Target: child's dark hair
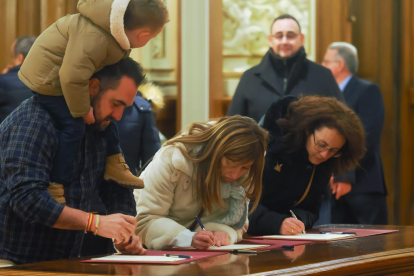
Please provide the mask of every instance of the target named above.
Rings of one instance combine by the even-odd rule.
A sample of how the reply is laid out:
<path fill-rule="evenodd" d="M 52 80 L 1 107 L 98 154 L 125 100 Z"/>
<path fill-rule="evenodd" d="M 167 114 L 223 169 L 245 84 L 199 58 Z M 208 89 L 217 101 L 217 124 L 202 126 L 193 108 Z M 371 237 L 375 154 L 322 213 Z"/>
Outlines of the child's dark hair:
<path fill-rule="evenodd" d="M 90 79 L 97 78 L 100 82 L 100 91 L 103 92 L 109 89 L 116 89 L 119 85 L 121 78 L 125 76 L 133 79 L 137 87 L 145 83 L 146 81 L 145 74 L 143 73 L 143 69 L 141 65 L 130 58 L 126 58 L 112 65 L 107 66 L 102 69 L 94 74 Z"/>
<path fill-rule="evenodd" d="M 124 20 L 124 28 L 127 30 L 132 30 L 143 27 L 150 27 L 154 31 L 159 29 L 163 27 L 169 20 L 168 15 L 168 11 L 163 0 L 131 0 L 129 3 L 125 13 Z"/>

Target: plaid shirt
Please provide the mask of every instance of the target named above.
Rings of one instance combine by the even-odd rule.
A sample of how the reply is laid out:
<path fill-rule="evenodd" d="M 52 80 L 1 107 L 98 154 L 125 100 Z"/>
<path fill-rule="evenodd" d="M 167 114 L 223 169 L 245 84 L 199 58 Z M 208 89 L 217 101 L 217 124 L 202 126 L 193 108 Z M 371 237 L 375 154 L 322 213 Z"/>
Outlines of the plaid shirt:
<path fill-rule="evenodd" d="M 49 177 L 58 143 L 58 134 L 55 123 L 49 114 L 40 104 L 35 96 L 27 100 L 2 122 L 0 126 L 0 259 L 7 259 L 18 264 L 66 258 L 79 256 L 84 234 L 84 231 L 63 230 L 52 228 L 63 210 L 64 205 L 57 203 L 46 190 L 50 182 Z M 135 203 L 132 191 L 114 184 L 102 183 L 106 159 L 106 143 L 103 132 L 87 130 L 78 151 L 78 156 L 73 174 L 75 180 L 69 185 L 65 186 L 64 190 L 67 206 L 89 212 L 93 192 L 98 188 L 99 194 L 109 213 L 121 213 L 136 216 Z"/>

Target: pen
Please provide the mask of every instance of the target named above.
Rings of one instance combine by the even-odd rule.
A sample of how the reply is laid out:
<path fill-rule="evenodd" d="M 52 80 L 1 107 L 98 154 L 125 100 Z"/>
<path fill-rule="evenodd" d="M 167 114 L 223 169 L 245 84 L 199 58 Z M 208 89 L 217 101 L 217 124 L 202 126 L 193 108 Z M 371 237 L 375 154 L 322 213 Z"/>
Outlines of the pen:
<path fill-rule="evenodd" d="M 292 210 L 290 210 L 290 212 L 293 218 L 297 219 L 298 221 L 298 219 Z M 302 230 L 302 234 L 306 234 L 305 230 Z"/>
<path fill-rule="evenodd" d="M 196 216 L 196 219 L 200 226 L 202 230 L 206 230 L 203 224 L 199 218 L 200 217 Z"/>
<path fill-rule="evenodd" d="M 196 219 L 200 226 L 202 230 L 206 231 L 206 230 L 203 224 L 198 216 L 196 216 Z M 212 246 L 215 247 L 215 245 Z"/>
<path fill-rule="evenodd" d="M 193 257 L 188 255 L 184 255 L 178 254 L 180 255 L 168 254 L 164 254 L 165 257 L 172 257 L 179 258 L 183 258 L 188 259 Z"/>
<path fill-rule="evenodd" d="M 340 232 L 324 231 L 320 231 L 320 234 L 329 234 L 327 233 L 332 234 L 345 234 L 356 235 L 356 232 Z"/>
<path fill-rule="evenodd" d="M 247 250 L 233 250 L 230 252 L 235 253 L 256 253 L 259 251 L 253 250 L 249 250 L 245 249 Z"/>

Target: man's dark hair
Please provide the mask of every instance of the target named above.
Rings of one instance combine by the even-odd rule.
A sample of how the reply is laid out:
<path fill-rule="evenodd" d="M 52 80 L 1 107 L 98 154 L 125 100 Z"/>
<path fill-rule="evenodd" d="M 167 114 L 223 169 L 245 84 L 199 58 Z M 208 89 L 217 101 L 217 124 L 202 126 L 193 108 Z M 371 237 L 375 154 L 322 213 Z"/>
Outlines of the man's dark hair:
<path fill-rule="evenodd" d="M 295 21 L 298 25 L 299 29 L 299 33 L 301 33 L 301 27 L 297 19 L 294 17 L 288 14 L 283 14 L 274 19 L 271 25 L 270 32 L 270 33 L 272 32 L 272 28 L 274 24 L 277 20 L 287 19 L 291 19 Z"/>
<path fill-rule="evenodd" d="M 94 74 L 90 79 L 96 78 L 99 80 L 100 92 L 103 92 L 109 89 L 116 89 L 119 85 L 121 79 L 125 76 L 133 79 L 137 87 L 145 83 L 146 79 L 141 65 L 130 58 L 126 58 L 112 65 L 107 66 L 102 69 Z"/>
<path fill-rule="evenodd" d="M 22 36 L 24 37 L 19 37 L 16 41 L 16 43 L 14 47 L 14 56 L 16 57 L 20 54 L 22 54 L 25 59 L 27 55 L 32 46 L 36 39 L 36 37 L 34 36 Z"/>
<path fill-rule="evenodd" d="M 164 26 L 169 20 L 168 15 L 168 11 L 165 5 L 163 0 L 131 0 L 129 3 L 124 16 L 124 25 L 125 29 L 129 30 L 133 30 L 139 28 L 146 27 L 150 27 L 152 31 L 158 30 Z"/>

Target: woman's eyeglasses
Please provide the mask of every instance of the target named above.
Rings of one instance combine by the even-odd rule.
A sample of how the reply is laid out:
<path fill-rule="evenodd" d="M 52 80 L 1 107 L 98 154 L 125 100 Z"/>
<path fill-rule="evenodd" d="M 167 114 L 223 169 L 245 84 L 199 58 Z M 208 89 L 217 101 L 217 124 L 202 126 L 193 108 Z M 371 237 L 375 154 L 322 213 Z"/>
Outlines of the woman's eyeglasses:
<path fill-rule="evenodd" d="M 333 154 L 332 158 L 333 157 L 340 157 L 342 154 L 343 153 L 339 150 L 341 149 L 334 148 L 330 148 L 326 145 L 321 144 L 319 141 L 316 141 L 316 137 L 315 133 L 313 133 L 314 139 L 314 147 L 317 151 L 322 152 L 329 151 L 330 154 Z"/>

